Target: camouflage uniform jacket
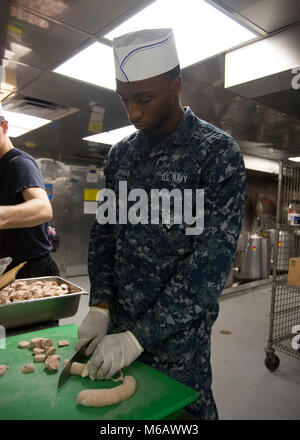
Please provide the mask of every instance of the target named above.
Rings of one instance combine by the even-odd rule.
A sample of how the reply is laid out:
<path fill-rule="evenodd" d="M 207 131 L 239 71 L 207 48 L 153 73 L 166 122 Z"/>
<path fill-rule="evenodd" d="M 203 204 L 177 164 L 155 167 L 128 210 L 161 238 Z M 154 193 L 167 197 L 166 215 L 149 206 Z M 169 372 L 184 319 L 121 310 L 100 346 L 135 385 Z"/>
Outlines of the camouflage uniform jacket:
<path fill-rule="evenodd" d="M 177 368 L 176 378 L 197 388 L 196 382 L 190 379 L 195 376 L 195 363 L 203 363 L 203 352 L 209 352 L 209 338 L 211 327 L 218 314 L 218 298 L 224 287 L 231 268 L 243 220 L 246 193 L 244 162 L 237 142 L 227 133 L 196 117 L 187 106 L 185 113 L 175 130 L 159 144 L 150 149 L 147 136 L 142 131 L 138 131 L 119 142 L 110 149 L 105 162 L 106 187 L 115 190 L 117 202 L 119 181 L 127 181 L 128 192 L 135 188 L 143 188 L 149 195 L 151 189 L 204 189 L 204 231 L 197 235 L 186 235 L 184 222 L 170 227 L 160 224 L 100 224 L 95 220 L 91 229 L 88 264 L 91 287 L 90 305 L 105 302 L 110 303 L 110 333 L 131 330 L 145 350 L 140 359 L 163 370 L 163 362 L 167 363 L 164 369 L 171 375 L 172 366 Z M 210 381 L 210 366 L 202 376 L 198 374 L 198 381 Z M 185 370 L 181 377 L 177 369 Z"/>

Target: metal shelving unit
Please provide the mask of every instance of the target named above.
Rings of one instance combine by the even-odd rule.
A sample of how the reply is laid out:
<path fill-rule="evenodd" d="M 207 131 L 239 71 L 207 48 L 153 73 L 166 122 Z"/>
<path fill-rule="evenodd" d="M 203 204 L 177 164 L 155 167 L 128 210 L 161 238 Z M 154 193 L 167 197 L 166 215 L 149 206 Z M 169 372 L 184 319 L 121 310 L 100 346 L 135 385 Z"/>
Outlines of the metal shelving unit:
<path fill-rule="evenodd" d="M 292 286 L 288 284 L 288 271 L 290 258 L 300 256 L 300 225 L 291 225 L 288 220 L 289 206 L 292 200 L 300 200 L 300 164 L 289 161 L 283 161 L 280 165 L 280 169 L 278 183 L 278 194 L 276 224 L 276 246 L 273 270 L 272 293 L 268 342 L 265 351 L 266 355 L 265 364 L 269 370 L 274 371 L 278 368 L 280 361 L 279 357 L 275 353 L 276 350 L 300 359 L 300 350 L 292 347 L 292 338 L 296 335 L 292 331 L 293 327 L 300 324 L 300 287 Z"/>

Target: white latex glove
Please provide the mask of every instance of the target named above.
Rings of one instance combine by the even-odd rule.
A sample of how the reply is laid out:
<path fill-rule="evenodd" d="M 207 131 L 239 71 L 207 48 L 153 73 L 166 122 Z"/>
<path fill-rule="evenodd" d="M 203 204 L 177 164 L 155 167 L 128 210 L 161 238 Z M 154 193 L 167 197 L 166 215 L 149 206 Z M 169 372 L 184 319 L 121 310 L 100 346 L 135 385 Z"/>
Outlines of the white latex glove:
<path fill-rule="evenodd" d="M 88 376 L 92 379 L 96 379 L 100 380 L 105 379 L 109 379 L 115 375 L 118 371 L 132 363 L 144 350 L 131 331 L 127 331 L 121 333 L 111 334 L 104 337 L 94 352 L 91 358 L 88 362 L 82 374 L 82 378 Z"/>
<path fill-rule="evenodd" d="M 88 346 L 85 353 L 87 357 L 93 352 L 103 337 L 107 334 L 109 321 L 109 310 L 107 309 L 92 306 L 78 329 L 78 341 L 75 347 L 76 352 L 86 343 L 91 340 L 91 342 Z"/>

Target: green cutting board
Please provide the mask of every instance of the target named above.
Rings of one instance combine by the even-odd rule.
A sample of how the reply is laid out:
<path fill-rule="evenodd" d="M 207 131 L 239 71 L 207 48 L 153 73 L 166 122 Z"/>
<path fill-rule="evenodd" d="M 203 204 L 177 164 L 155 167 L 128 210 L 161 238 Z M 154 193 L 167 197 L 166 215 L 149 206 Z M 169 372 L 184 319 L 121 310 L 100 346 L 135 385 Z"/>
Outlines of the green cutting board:
<path fill-rule="evenodd" d="M 77 339 L 77 325 L 64 325 L 6 338 L 6 349 L 0 349 L 0 364 L 7 364 L 9 368 L 4 376 L 0 377 L 0 420 L 70 420 L 79 419 L 96 420 L 160 420 L 189 404 L 197 399 L 197 392 L 162 373 L 143 363 L 136 361 L 128 367 L 123 369 L 124 375 L 128 374 L 134 376 L 137 382 L 137 390 L 131 398 L 121 403 L 101 408 L 91 408 L 80 406 L 75 403 L 77 395 L 81 390 L 93 388 L 109 388 L 121 384 L 111 381 L 92 381 L 88 377 L 72 376 L 57 390 L 57 383 L 64 359 L 71 358 L 75 353 L 74 349 Z M 22 373 L 23 366 L 33 361 L 32 349 L 18 349 L 18 343 L 23 340 L 29 340 L 35 337 L 51 338 L 55 347 L 60 339 L 68 339 L 71 345 L 57 348 L 56 353 L 61 355 L 60 369 L 56 372 L 51 372 L 46 369 L 43 363 L 34 363 L 36 368 L 35 372 L 26 374 Z"/>

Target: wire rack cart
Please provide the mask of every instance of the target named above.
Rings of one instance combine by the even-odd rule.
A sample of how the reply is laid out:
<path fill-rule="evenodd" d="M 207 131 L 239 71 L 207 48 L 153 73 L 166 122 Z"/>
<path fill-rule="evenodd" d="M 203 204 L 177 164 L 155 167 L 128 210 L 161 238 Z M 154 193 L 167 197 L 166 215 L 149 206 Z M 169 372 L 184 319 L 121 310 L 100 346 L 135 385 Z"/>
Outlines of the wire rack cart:
<path fill-rule="evenodd" d="M 268 343 L 265 349 L 266 356 L 265 361 L 265 365 L 269 370 L 274 371 L 278 368 L 280 361 L 279 357 L 275 353 L 276 350 L 300 359 L 300 351 L 297 345 L 294 344 L 296 329 L 299 329 L 300 321 L 300 287 L 290 286 L 288 282 L 289 258 L 300 256 L 300 224 L 297 224 L 297 217 L 291 217 L 292 208 L 299 203 L 300 207 L 300 164 L 288 160 L 280 163 L 280 168 L 278 182 L 277 210 L 276 219 L 275 242 L 275 256 L 273 266 L 272 292 Z"/>

